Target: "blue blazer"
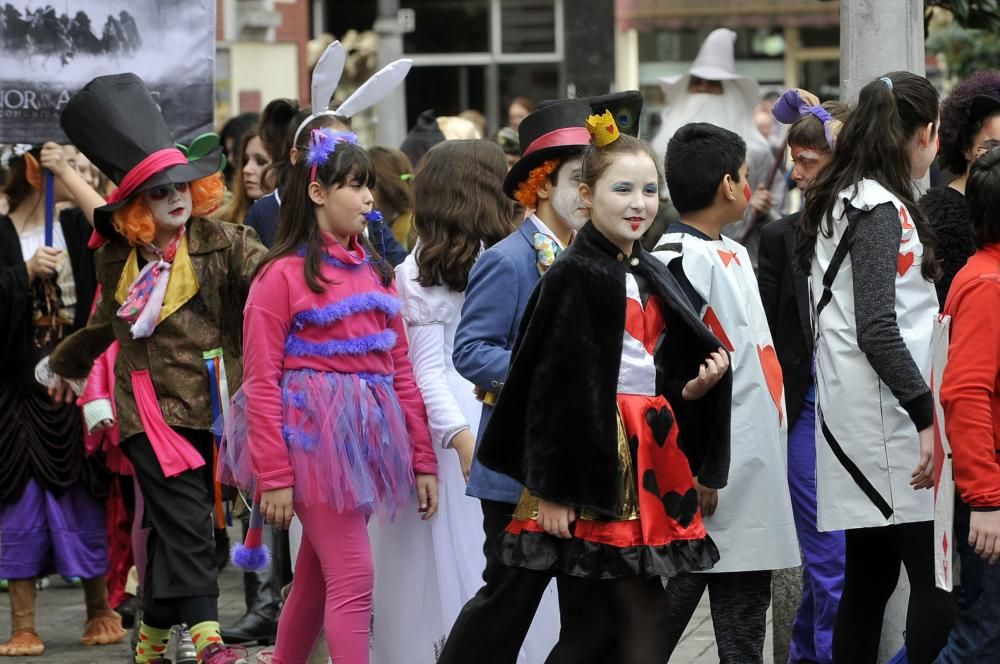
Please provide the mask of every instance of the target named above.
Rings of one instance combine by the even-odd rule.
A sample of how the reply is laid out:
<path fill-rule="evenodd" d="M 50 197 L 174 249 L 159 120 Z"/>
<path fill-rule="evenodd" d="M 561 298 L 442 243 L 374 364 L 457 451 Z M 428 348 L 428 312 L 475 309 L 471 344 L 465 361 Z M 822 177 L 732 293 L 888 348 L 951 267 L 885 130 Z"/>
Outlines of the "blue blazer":
<path fill-rule="evenodd" d="M 527 302 L 540 277 L 536 264 L 536 251 L 533 245 L 533 236 L 537 228 L 530 217 L 512 234 L 484 252 L 471 270 L 460 322 L 456 332 L 453 357 L 455 367 L 460 374 L 482 390 L 496 393 L 502 389 L 511 360 L 511 352 Z M 485 468 L 475 459 L 466 494 L 482 499 L 513 503 L 518 502 L 523 487 L 510 477 Z M 477 440 L 477 447 L 491 415 L 493 407 L 484 404 Z"/>

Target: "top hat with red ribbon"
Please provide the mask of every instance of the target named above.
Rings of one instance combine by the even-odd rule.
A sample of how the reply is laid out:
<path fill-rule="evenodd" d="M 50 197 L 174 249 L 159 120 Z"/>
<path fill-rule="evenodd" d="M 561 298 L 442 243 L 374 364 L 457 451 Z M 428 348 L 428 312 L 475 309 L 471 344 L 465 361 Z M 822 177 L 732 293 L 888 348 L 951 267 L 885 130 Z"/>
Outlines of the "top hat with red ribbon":
<path fill-rule="evenodd" d="M 116 233 L 112 223 L 112 212 L 124 205 L 135 195 L 162 185 L 190 182 L 212 174 L 221 168 L 221 148 L 217 147 L 201 157 L 192 160 L 178 147 L 156 104 L 141 78 L 132 73 L 97 76 L 71 98 L 61 114 L 60 124 L 70 141 L 92 162 L 119 187 L 107 198 L 108 204 L 95 209 L 95 229 L 106 238 L 112 238 Z"/>
<path fill-rule="evenodd" d="M 565 100 L 548 104 L 525 117 L 519 125 L 518 132 L 522 156 L 511 168 L 504 181 L 503 190 L 511 199 L 517 187 L 528 177 L 531 170 L 548 160 L 579 156 L 590 143 L 591 137 L 585 126 L 587 118 L 591 113 L 591 108 L 588 104 L 578 100 Z"/>

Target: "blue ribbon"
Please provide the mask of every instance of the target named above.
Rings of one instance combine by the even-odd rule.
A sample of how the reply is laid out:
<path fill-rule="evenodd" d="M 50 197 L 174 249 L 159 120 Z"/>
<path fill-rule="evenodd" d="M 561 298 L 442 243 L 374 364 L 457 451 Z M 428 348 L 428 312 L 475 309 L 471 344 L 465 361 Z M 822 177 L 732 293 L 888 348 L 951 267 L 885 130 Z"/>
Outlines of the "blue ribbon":
<path fill-rule="evenodd" d="M 45 169 L 44 174 L 45 217 L 44 236 L 45 247 L 53 247 L 53 233 L 55 208 L 54 191 L 54 174 L 50 171 Z"/>
<path fill-rule="evenodd" d="M 209 387 L 213 424 L 221 421 L 222 412 L 220 398 L 220 385 L 216 360 L 218 356 L 213 354 L 204 358 L 205 360 L 209 378 Z M 225 513 L 224 516 L 227 527 L 232 525 L 232 512 L 228 501 L 223 501 Z M 220 432 L 215 431 L 213 425 L 213 435 L 217 449 L 221 447 L 222 436 Z"/>

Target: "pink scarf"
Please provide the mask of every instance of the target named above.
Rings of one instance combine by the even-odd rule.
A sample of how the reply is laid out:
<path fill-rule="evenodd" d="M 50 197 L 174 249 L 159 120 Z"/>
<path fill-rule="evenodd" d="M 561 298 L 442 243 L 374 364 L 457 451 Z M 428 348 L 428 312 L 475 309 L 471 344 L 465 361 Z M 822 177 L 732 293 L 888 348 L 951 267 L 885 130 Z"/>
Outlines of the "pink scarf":
<path fill-rule="evenodd" d="M 185 233 L 183 225 L 164 250 L 153 244 L 144 245 L 147 250 L 157 255 L 157 260 L 151 261 L 142 269 L 129 287 L 127 296 L 117 313 L 119 318 L 131 323 L 130 331 L 134 339 L 149 337 L 153 332 L 158 322 L 169 279 L 171 267 L 178 247 Z"/>

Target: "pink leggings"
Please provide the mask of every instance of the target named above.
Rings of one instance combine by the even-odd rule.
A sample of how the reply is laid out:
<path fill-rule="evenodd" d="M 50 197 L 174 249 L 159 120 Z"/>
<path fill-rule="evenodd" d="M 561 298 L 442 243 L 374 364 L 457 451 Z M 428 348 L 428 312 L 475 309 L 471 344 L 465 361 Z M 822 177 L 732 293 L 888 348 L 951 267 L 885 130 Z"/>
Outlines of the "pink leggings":
<path fill-rule="evenodd" d="M 295 511 L 303 526 L 303 537 L 295 566 L 293 588 L 280 614 L 275 652 L 272 660 L 273 664 L 305 664 L 321 630 L 325 630 L 330 655 L 334 664 L 369 664 L 369 634 L 373 597 L 374 574 L 370 542 L 368 537 L 366 517 L 360 512 L 337 513 L 327 505 L 307 507 L 296 505 Z"/>

